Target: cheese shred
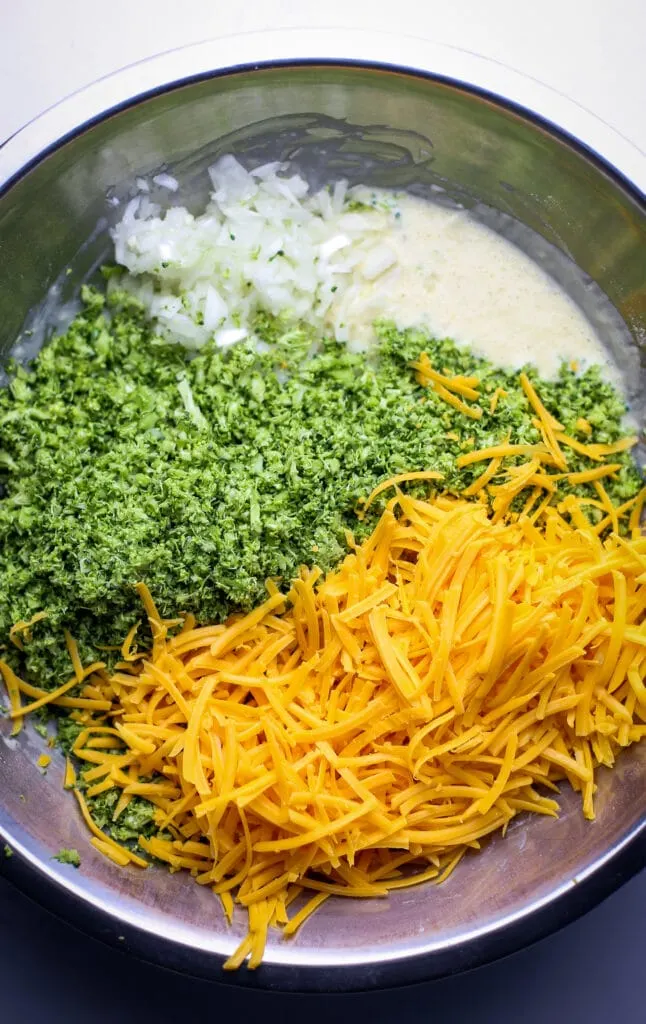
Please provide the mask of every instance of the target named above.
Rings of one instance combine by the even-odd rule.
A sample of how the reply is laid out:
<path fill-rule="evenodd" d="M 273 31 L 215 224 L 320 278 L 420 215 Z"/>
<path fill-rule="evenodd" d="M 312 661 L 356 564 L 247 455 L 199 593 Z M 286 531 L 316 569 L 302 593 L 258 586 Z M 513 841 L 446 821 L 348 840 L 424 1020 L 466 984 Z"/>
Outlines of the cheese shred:
<path fill-rule="evenodd" d="M 248 915 L 248 933 L 226 963 L 227 969 L 260 964 L 270 927 L 290 937 L 329 895 L 380 898 L 393 889 L 426 880 L 443 881 L 469 849 L 525 811 L 556 817 L 559 804 L 542 788 L 566 780 L 581 795 L 584 816 L 594 818 L 595 767 L 612 764 L 619 751 L 646 733 L 646 623 L 646 538 L 599 537 L 583 517 L 577 526 L 546 505 L 540 526 L 535 514 L 495 520 L 481 503 L 442 496 L 426 502 L 399 493 L 388 504 L 373 534 L 326 577 L 305 567 L 287 595 L 270 583 L 266 604 L 223 625 L 198 627 L 188 618 L 179 630 L 161 618 L 147 589 L 139 587 L 154 636 L 152 649 L 122 671 L 96 673 L 91 684 L 110 711 L 82 711 L 88 724 L 73 746 L 86 784 L 118 786 L 125 800 L 142 790 L 155 806 L 160 835 L 138 842 L 141 848 L 174 871 L 185 869 L 216 894 L 229 921 L 236 905 Z M 69 767 L 65 783 L 72 786 L 96 848 L 116 863 L 148 863 L 97 828 Z M 14 706 L 25 686 L 0 662 L 17 724 L 27 709 Z M 558 427 L 545 419 L 546 444 Z M 502 452 L 486 453 L 496 466 Z"/>

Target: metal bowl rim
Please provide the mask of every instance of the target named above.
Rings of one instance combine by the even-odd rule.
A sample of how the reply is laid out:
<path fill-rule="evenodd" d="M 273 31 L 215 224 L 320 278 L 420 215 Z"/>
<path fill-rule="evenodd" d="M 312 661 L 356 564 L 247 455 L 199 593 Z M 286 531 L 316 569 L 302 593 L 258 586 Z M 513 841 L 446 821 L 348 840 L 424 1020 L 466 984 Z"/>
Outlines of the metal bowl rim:
<path fill-rule="evenodd" d="M 646 862 L 646 814 L 622 840 L 591 864 L 579 877 L 490 926 L 484 925 L 439 947 L 430 946 L 414 953 L 353 958 L 351 962 L 328 964 L 265 962 L 255 974 L 244 970 L 218 975 L 218 980 L 257 988 L 337 992 L 403 985 L 443 976 L 482 965 L 509 954 L 553 932 L 589 910 L 636 874 Z M 567 144 L 627 192 L 646 216 L 646 194 L 626 175 L 585 142 L 534 110 L 470 81 L 408 65 L 377 60 L 327 57 L 286 58 L 217 67 L 154 85 L 95 114 L 50 143 L 0 183 L 0 199 L 47 156 L 102 121 L 153 97 L 202 81 L 258 71 L 323 66 L 387 72 L 447 85 L 488 101 L 523 118 Z M 121 950 L 127 948 L 146 961 L 213 979 L 213 961 L 222 959 L 216 954 L 158 934 L 137 924 L 134 918 L 120 916 L 107 905 L 94 903 L 73 879 L 46 865 L 19 840 L 0 824 L 0 836 L 20 855 L 15 865 L 5 860 L 3 873 L 21 889 L 46 908 Z M 26 136 L 49 116 L 98 85 L 93 82 L 28 123 L 0 147 L 1 158 L 17 138 Z M 130 67 L 151 64 L 159 60 L 158 55 Z M 186 964 L 186 950 L 201 961 Z M 127 68 L 102 80 L 116 80 Z M 118 924 L 114 934 L 106 923 Z"/>

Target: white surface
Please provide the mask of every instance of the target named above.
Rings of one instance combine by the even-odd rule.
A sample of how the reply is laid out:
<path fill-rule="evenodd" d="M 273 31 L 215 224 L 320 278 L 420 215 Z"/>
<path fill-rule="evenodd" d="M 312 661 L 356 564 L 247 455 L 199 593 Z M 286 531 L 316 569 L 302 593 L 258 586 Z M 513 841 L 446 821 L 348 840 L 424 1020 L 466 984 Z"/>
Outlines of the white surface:
<path fill-rule="evenodd" d="M 24 0 L 20 3 L 0 0 L 0 140 L 8 136 L 46 107 L 98 77 L 144 57 L 193 42 L 237 32 L 283 27 L 334 26 L 341 41 L 347 26 L 407 34 L 460 47 L 481 54 L 551 86 L 594 113 L 646 152 L 646 75 L 642 51 L 646 28 L 646 5 L 640 0 L 541 0 L 540 5 L 523 0 L 329 0 L 254 0 L 226 4 L 205 0 L 113 0 L 101 4 L 87 0 Z"/>

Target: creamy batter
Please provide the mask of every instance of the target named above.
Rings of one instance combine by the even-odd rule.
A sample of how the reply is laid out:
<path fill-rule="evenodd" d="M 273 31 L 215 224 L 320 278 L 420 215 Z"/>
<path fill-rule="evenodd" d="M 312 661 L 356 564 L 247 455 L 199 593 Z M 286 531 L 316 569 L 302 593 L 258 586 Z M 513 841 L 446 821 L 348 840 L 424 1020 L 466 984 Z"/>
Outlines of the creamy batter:
<path fill-rule="evenodd" d="M 479 223 L 464 210 L 449 209 L 408 195 L 397 196 L 396 215 L 377 264 L 372 256 L 368 267 L 360 267 L 354 282 L 333 310 L 334 322 L 345 324 L 349 336 L 366 345 L 372 335 L 371 323 L 378 318 L 393 319 L 399 327 L 423 326 L 439 337 L 449 337 L 498 364 L 516 368 L 531 362 L 543 376 L 554 376 L 562 361 L 575 362 L 582 369 L 595 362 L 604 366 L 607 376 L 616 377 L 616 372 L 591 324 L 570 298 L 518 247 Z"/>

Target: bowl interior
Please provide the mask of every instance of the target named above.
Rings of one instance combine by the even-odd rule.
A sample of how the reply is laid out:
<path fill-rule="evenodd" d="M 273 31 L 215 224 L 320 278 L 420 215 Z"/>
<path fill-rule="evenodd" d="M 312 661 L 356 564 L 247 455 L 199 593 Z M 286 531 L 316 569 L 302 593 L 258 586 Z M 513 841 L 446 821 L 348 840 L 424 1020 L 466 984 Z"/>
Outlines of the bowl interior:
<path fill-rule="evenodd" d="M 207 166 L 222 153 L 233 152 L 250 166 L 272 159 L 290 160 L 315 186 L 338 178 L 409 190 L 443 203 L 462 205 L 526 250 L 556 278 L 592 320 L 619 365 L 634 414 L 642 422 L 646 388 L 646 213 L 627 185 L 574 143 L 512 108 L 449 82 L 383 68 L 311 64 L 248 69 L 175 85 L 86 126 L 26 171 L 0 198 L 0 352 L 4 361 L 21 330 L 22 353 L 28 356 L 66 316 L 78 287 L 110 253 L 109 226 L 118 218 L 138 176 L 169 169 L 181 179 L 181 191 L 160 198 L 198 208 L 208 192 Z M 425 885 L 373 901 L 329 900 L 292 941 L 272 938 L 267 946 L 265 977 L 290 966 L 346 971 L 346 988 L 383 981 L 387 964 L 403 964 L 423 955 L 427 976 L 487 957 L 487 941 L 515 920 L 525 920 L 584 880 L 643 827 L 646 815 L 646 744 L 624 754 L 613 772 L 600 772 L 594 825 L 583 820 L 577 796 L 564 787 L 560 820 L 516 818 L 504 839 L 495 836 L 478 855 L 466 857 L 446 886 Z M 208 973 L 237 945 L 246 928 L 243 913 L 227 928 L 217 898 L 186 876 L 153 869 L 145 873 L 117 868 L 92 849 L 74 801 L 62 788 L 63 759 L 57 753 L 45 778 L 35 764 L 43 741 L 28 727 L 17 741 L 9 739 L 7 722 L 0 720 L 0 832 L 24 854 L 51 886 L 105 912 L 104 929 L 116 937 L 127 927 L 153 938 L 156 960 Z M 62 867 L 50 859 L 61 846 L 75 847 L 82 853 L 82 871 Z M 278 983 L 293 988 L 300 984 L 283 972 Z M 410 977 L 402 965 L 399 980 Z"/>

